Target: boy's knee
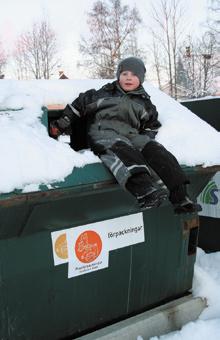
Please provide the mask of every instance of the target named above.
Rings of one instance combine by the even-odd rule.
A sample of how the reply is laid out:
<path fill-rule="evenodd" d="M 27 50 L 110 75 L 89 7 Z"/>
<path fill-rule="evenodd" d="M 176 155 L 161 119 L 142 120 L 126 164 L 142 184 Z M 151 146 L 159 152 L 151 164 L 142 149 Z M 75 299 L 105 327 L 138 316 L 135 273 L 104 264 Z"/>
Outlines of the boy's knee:
<path fill-rule="evenodd" d="M 122 150 L 126 150 L 130 149 L 131 145 L 127 144 L 125 141 L 121 140 L 120 140 L 116 142 L 111 146 L 111 150 L 114 151 Z"/>
<path fill-rule="evenodd" d="M 161 144 L 156 141 L 150 141 L 150 142 L 146 144 L 142 150 L 142 153 L 145 155 L 153 155 L 151 154 L 159 151 L 160 152 L 165 152 L 167 151 L 162 144 Z"/>
<path fill-rule="evenodd" d="M 96 142 L 98 143 L 90 142 L 90 145 L 91 149 L 94 153 L 94 154 L 99 156 L 102 155 L 106 152 L 106 148 L 103 144 Z"/>

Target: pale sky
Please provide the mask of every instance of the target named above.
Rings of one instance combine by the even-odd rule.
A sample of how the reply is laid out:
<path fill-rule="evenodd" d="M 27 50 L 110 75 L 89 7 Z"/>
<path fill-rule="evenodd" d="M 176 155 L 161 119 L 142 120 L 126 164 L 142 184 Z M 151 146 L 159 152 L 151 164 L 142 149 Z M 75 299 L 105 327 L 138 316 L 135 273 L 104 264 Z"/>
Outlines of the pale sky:
<path fill-rule="evenodd" d="M 29 29 L 34 21 L 38 21 L 42 16 L 44 12 L 49 16 L 49 20 L 52 26 L 55 30 L 58 36 L 58 40 L 62 51 L 62 67 L 65 72 L 72 77 L 81 77 L 84 75 L 75 67 L 80 57 L 78 50 L 78 44 L 81 35 L 86 34 L 88 27 L 86 22 L 87 18 L 86 12 L 90 10 L 95 0 L 21 0 L 0 0 L 0 40 L 5 48 L 9 53 L 13 48 L 14 42 L 17 36 L 24 30 Z M 188 11 L 189 22 L 193 23 L 191 29 L 199 31 L 200 23 L 206 19 L 206 6 L 207 0 L 185 0 L 186 11 Z M 145 24 L 148 20 L 147 11 L 150 5 L 151 0 L 122 0 L 122 4 L 128 4 L 132 7 L 136 5 Z"/>

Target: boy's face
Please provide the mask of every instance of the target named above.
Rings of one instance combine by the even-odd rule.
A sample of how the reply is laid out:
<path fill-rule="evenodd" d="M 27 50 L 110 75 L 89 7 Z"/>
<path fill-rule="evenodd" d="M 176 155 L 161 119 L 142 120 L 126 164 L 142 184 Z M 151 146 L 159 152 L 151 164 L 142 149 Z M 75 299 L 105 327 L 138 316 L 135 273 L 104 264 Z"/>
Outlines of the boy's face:
<path fill-rule="evenodd" d="M 119 82 L 120 85 L 123 90 L 127 92 L 130 91 L 132 91 L 139 87 L 140 84 L 140 80 L 139 79 L 133 72 L 129 71 L 124 71 L 120 73 Z"/>

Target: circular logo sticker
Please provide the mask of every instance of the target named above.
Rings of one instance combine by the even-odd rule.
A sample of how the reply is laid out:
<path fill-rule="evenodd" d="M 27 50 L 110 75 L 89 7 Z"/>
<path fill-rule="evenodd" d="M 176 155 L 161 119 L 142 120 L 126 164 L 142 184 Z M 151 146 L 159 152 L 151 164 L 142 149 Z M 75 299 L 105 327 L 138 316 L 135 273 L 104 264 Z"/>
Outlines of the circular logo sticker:
<path fill-rule="evenodd" d="M 101 252 L 102 248 L 102 242 L 100 236 L 94 231 L 88 230 L 79 235 L 79 236 L 76 241 L 75 246 L 75 250 L 76 256 L 78 260 L 84 263 L 89 263 L 93 261 L 98 257 Z"/>
<path fill-rule="evenodd" d="M 62 259 L 67 259 L 68 257 L 67 242 L 66 238 L 66 234 L 64 233 L 65 234 L 61 234 L 57 239 L 55 243 L 55 251 L 56 255 Z"/>

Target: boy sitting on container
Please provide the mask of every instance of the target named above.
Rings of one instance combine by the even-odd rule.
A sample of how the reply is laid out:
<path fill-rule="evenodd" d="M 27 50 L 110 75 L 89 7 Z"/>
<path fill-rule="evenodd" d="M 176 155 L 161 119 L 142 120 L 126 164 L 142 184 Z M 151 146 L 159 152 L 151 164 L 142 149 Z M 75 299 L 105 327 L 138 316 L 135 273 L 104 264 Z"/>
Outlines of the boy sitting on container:
<path fill-rule="evenodd" d="M 191 213 L 201 210 L 200 206 L 192 201 L 188 196 L 186 186 L 189 182 L 174 156 L 155 140 L 156 131 L 161 125 L 158 119 L 158 113 L 149 96 L 145 91 L 142 85 L 146 70 L 142 60 L 135 57 L 129 57 L 119 63 L 117 71 L 117 80 L 107 84 L 98 90 L 92 89 L 80 94 L 72 103 L 67 105 L 61 118 L 51 123 L 50 134 L 56 137 L 67 130 L 73 122 L 87 115 L 88 144 L 113 174 L 120 185 L 134 196 L 141 208 L 147 208 L 158 207 L 167 197 L 167 191 L 161 187 L 152 175 L 152 168 L 169 190 L 169 198 L 174 207 L 175 213 Z"/>

